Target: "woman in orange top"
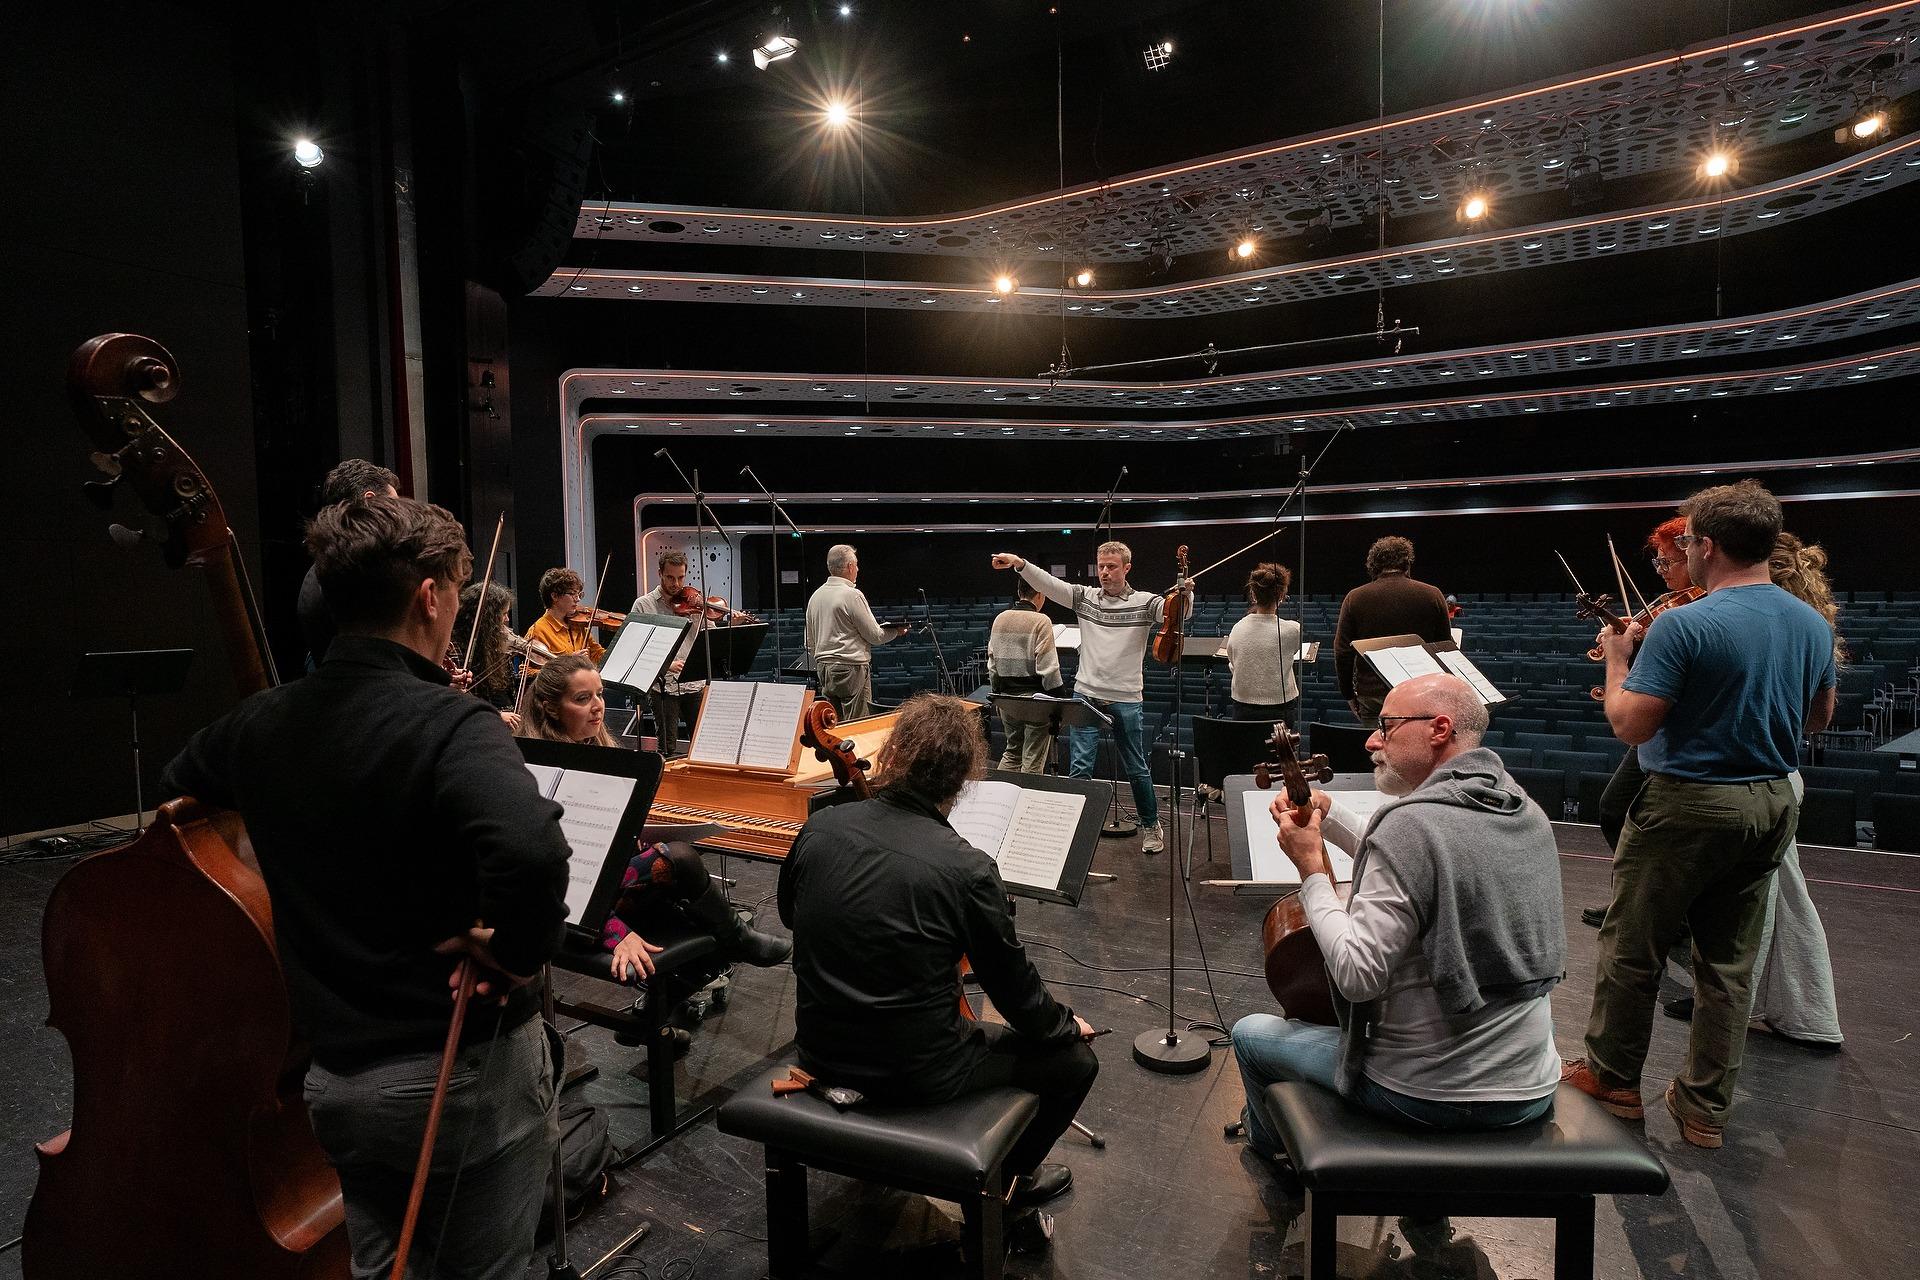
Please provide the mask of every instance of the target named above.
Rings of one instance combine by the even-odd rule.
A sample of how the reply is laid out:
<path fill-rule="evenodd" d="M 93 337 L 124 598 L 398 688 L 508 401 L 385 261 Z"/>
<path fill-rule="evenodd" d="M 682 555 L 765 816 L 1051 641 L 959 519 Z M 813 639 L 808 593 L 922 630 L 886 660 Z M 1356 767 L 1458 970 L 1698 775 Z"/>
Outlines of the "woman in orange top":
<path fill-rule="evenodd" d="M 604 657 L 606 649 L 592 638 L 590 627 L 569 625 L 567 617 L 581 607 L 584 585 L 579 575 L 570 569 L 558 567 L 547 570 L 540 578 L 539 588 L 545 611 L 526 631 L 526 640 L 539 642 L 556 655 L 585 653 L 596 666 Z"/>

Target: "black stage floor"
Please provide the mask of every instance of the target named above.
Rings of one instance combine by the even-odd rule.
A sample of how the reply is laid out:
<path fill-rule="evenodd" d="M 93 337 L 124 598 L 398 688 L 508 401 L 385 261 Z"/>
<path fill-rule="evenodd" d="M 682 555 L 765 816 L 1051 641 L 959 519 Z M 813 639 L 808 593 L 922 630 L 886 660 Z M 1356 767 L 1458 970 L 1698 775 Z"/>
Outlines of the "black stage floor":
<path fill-rule="evenodd" d="M 1907 1201 L 1920 1183 L 1920 990 L 1908 952 L 1919 941 L 1920 857 L 1806 848 L 1802 860 L 1831 939 L 1847 1042 L 1843 1052 L 1816 1052 L 1758 1035 L 1750 1039 L 1734 1126 L 1717 1154 L 1687 1147 L 1657 1099 L 1684 1046 L 1684 1026 L 1658 1017 L 1648 1073 L 1646 1138 L 1673 1173 L 1667 1196 L 1602 1201 L 1597 1214 L 1598 1274 L 1772 1279 L 1909 1276 L 1920 1263 L 1920 1231 Z M 1094 1024 L 1118 1029 L 1096 1043 L 1103 1069 L 1081 1118 L 1108 1140 L 1100 1152 L 1072 1132 L 1054 1154 L 1075 1168 L 1075 1190 L 1053 1206 L 1059 1226 L 1050 1256 L 1014 1259 L 1009 1274 L 1094 1280 L 1194 1276 L 1262 1279 L 1301 1272 L 1301 1211 L 1221 1129 L 1241 1108 L 1240 1081 L 1224 1048 L 1204 1074 L 1169 1079 L 1144 1073 L 1129 1058 L 1134 1034 L 1164 1022 L 1164 961 L 1167 858 L 1143 858 L 1135 841 L 1107 842 L 1095 865 L 1119 878 L 1090 884 L 1080 908 L 1021 902 L 1018 925 L 1041 972 Z M 698 1280 L 730 1280 L 764 1275 L 762 1167 L 757 1147 L 719 1135 L 709 1120 L 621 1176 L 616 1194 L 574 1227 L 573 1258 L 582 1269 L 644 1220 L 654 1228 L 633 1254 L 649 1277 L 687 1276 L 671 1259 L 691 1259 Z M 34 1183 L 33 1142 L 65 1128 L 70 1089 L 65 1044 L 47 1028 L 37 942 L 39 913 L 59 865 L 27 863 L 0 867 L 0 1070 L 8 1082 L 0 1145 L 0 1240 L 16 1236 Z M 820 1276 L 956 1275 L 958 1229 L 950 1207 L 815 1174 L 813 1224 Z M 1340 1275 L 1352 1277 L 1537 1277 L 1551 1274 L 1551 1223 L 1462 1218 L 1453 1244 L 1435 1261 L 1411 1259 L 1392 1220 L 1342 1219 Z M 791 974 L 742 969 L 730 1007 L 700 1028 L 681 1075 L 682 1097 L 724 1094 L 791 1049 Z M 1579 924 L 1579 908 L 1605 899 L 1607 856 L 1594 828 L 1560 825 L 1571 969 L 1553 1002 L 1562 1051 L 1577 1051 L 1588 1008 L 1595 932 Z M 1195 905 L 1224 1020 L 1272 1007 L 1257 970 L 1263 900 L 1196 888 Z M 612 1108 L 617 1140 L 645 1133 L 645 1088 L 630 1071 L 640 1056 L 590 1027 L 572 1040 L 601 1070 L 588 1095 Z M 733 859 L 737 900 L 771 906 L 773 867 Z M 1201 971 L 1181 970 L 1175 999 L 1182 1019 L 1215 1016 Z M 1197 952 L 1182 909 L 1180 964 L 1197 966 Z M 18 1275 L 18 1250 L 0 1256 L 0 1278 Z M 1223 863 L 1196 867 L 1196 876 L 1230 874 Z"/>

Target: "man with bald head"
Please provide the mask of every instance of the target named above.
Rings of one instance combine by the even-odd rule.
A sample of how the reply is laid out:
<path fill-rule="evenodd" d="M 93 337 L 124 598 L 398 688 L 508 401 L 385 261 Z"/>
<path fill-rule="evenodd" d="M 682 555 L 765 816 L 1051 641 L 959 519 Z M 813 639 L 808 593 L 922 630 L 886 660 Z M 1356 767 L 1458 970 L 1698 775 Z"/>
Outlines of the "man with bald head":
<path fill-rule="evenodd" d="M 1480 741 L 1488 723 L 1485 707 L 1467 683 L 1447 673 L 1410 679 L 1389 692 L 1368 743 L 1378 789 L 1392 798 L 1365 823 L 1317 788 L 1303 823 L 1282 797 L 1272 805 L 1282 850 L 1302 875 L 1302 901 L 1327 965 L 1340 1026 L 1324 1027 L 1273 1015 L 1251 1015 L 1234 1025 L 1231 1036 L 1247 1095 L 1246 1128 L 1253 1149 L 1272 1160 L 1284 1161 L 1274 1128 L 1261 1109 L 1265 1086 L 1280 1081 L 1307 1081 L 1340 1092 L 1351 1104 L 1411 1127 L 1449 1130 L 1506 1128 L 1549 1113 L 1559 1076 L 1548 993 L 1564 974 L 1565 946 L 1558 854 L 1550 822 Z M 1344 904 L 1331 883 L 1323 834 L 1354 854 L 1355 890 Z"/>

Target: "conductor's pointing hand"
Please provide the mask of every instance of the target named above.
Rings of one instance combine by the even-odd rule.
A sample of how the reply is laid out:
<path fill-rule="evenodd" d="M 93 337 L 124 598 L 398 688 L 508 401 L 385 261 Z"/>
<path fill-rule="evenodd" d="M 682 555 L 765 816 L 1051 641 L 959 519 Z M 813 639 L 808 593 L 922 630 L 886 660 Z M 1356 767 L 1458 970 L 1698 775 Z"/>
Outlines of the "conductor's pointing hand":
<path fill-rule="evenodd" d="M 1020 557 L 1010 553 L 995 553 L 992 557 L 992 567 L 996 569 L 1018 569 L 1024 567 L 1025 561 Z"/>

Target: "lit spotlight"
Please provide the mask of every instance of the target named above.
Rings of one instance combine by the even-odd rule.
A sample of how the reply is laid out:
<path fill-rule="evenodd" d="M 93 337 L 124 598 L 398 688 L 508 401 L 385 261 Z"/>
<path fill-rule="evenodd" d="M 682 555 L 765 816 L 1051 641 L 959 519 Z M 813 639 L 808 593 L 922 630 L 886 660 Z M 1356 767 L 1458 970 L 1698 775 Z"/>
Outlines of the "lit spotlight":
<path fill-rule="evenodd" d="M 1233 248 L 1232 255 L 1234 259 L 1242 261 L 1250 259 L 1255 255 L 1258 246 L 1255 240 L 1249 236 L 1240 240 Z"/>
<path fill-rule="evenodd" d="M 616 88 L 610 93 L 611 101 L 616 105 L 624 104 L 626 100 L 626 96 L 622 90 Z"/>
<path fill-rule="evenodd" d="M 849 124 L 851 117 L 850 108 L 845 102 L 836 100 L 828 103 L 824 113 L 824 119 L 827 124 L 835 128 L 843 128 Z"/>
<path fill-rule="evenodd" d="M 1699 167 L 1699 173 L 1704 179 L 1715 180 L 1729 177 L 1735 174 L 1738 168 L 1737 162 L 1732 153 L 1717 147 L 1708 153 Z"/>
<path fill-rule="evenodd" d="M 295 141 L 293 148 L 293 156 L 299 166 L 306 169 L 316 169 L 324 160 L 324 153 L 321 147 L 310 139 L 300 138 Z"/>
<path fill-rule="evenodd" d="M 1072 278 L 1073 283 L 1076 287 L 1084 289 L 1091 287 L 1094 281 L 1094 275 L 1091 269 L 1082 267 Z"/>
<path fill-rule="evenodd" d="M 760 46 L 753 50 L 753 59 L 757 68 L 763 70 L 775 63 L 790 59 L 798 50 L 799 42 L 791 35 L 779 34 L 770 37 Z"/>
<path fill-rule="evenodd" d="M 721 65 L 725 65 L 729 63 L 730 59 L 728 52 L 724 50 L 720 50 L 716 52 L 716 62 Z"/>
<path fill-rule="evenodd" d="M 838 6 L 839 16 L 846 18 L 851 16 L 853 10 L 851 4 L 842 4 Z"/>
<path fill-rule="evenodd" d="M 1835 141 L 1842 144 L 1862 145 L 1883 139 L 1890 131 L 1890 115 L 1885 99 L 1875 98 L 1866 104 L 1859 115 L 1836 131 L 1834 135 Z"/>
<path fill-rule="evenodd" d="M 1482 222 L 1491 214 L 1491 199 L 1482 191 L 1471 191 L 1458 207 L 1456 213 L 1457 220 L 1462 223 L 1471 224 Z"/>
<path fill-rule="evenodd" d="M 1004 296 L 1014 293 L 1018 286 L 1017 279 L 1009 274 L 1002 273 L 996 276 L 993 282 L 993 287 L 996 293 Z"/>

